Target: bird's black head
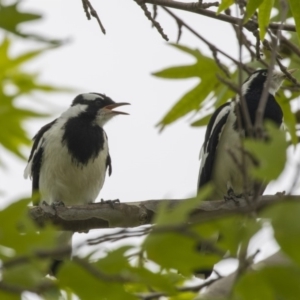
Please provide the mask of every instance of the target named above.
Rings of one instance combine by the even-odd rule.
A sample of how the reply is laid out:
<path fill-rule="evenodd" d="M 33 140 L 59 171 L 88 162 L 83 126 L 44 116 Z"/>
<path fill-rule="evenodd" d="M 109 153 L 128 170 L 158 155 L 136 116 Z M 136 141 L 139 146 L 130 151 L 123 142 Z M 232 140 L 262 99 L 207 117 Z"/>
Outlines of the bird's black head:
<path fill-rule="evenodd" d="M 128 113 L 113 110 L 114 108 L 125 105 L 129 105 L 129 103 L 121 102 L 123 103 L 116 103 L 110 98 L 103 94 L 97 93 L 84 93 L 86 94 L 81 94 L 76 97 L 72 102 L 71 107 L 77 108 L 82 114 L 86 114 L 94 117 L 97 123 L 101 126 L 103 125 L 110 119 L 114 116 L 121 114 L 128 115 Z"/>
<path fill-rule="evenodd" d="M 252 73 L 245 81 L 242 86 L 242 92 L 244 96 L 248 91 L 254 92 L 252 91 L 258 91 L 262 92 L 264 88 L 267 78 L 268 74 L 268 70 L 266 69 L 261 69 Z M 273 95 L 275 95 L 275 94 L 280 87 L 282 83 L 286 77 L 286 75 L 282 73 L 277 71 L 273 71 L 270 83 L 269 89 L 269 93 Z"/>

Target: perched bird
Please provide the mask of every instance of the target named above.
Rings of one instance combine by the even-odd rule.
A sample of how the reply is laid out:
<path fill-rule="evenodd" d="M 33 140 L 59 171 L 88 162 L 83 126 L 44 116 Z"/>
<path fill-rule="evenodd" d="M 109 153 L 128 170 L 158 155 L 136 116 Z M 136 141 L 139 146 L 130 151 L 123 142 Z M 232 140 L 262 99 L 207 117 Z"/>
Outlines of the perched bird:
<path fill-rule="evenodd" d="M 78 95 L 73 101 L 70 107 L 58 118 L 41 128 L 35 136 L 33 145 L 26 168 L 24 172 L 24 178 L 32 178 L 32 192 L 38 191 L 42 200 L 49 204 L 62 201 L 63 203 L 68 205 L 85 204 L 94 202 L 103 186 L 107 169 L 110 176 L 112 171 L 111 159 L 109 152 L 107 135 L 103 129 L 103 125 L 113 117 L 120 114 L 127 115 L 127 113 L 113 110 L 115 108 L 130 103 L 116 103 L 108 97 L 99 93 L 87 93 Z M 66 233 L 59 239 L 65 239 L 66 244 L 71 241 L 72 232 L 68 238 Z M 58 261 L 55 261 L 51 268 L 52 273 L 56 272 Z"/>
<path fill-rule="evenodd" d="M 207 200 L 214 200 L 221 199 L 226 195 L 232 193 L 235 195 L 243 194 L 245 188 L 241 171 L 238 166 L 242 164 L 241 141 L 241 137 L 247 136 L 246 123 L 241 107 L 240 99 L 238 98 L 224 104 L 217 109 L 212 116 L 209 122 L 205 136 L 205 140 L 201 150 L 200 156 L 201 162 L 198 180 L 198 190 L 208 182 L 212 182 L 214 186 L 214 191 Z M 244 98 L 252 125 L 255 124 L 256 113 L 263 91 L 267 79 L 268 69 L 254 71 L 242 85 L 242 94 Z M 275 94 L 280 87 L 286 75 L 280 72 L 274 71 L 272 74 L 266 105 L 263 117 L 263 121 L 270 120 L 279 127 L 283 125 L 283 114 L 281 109 L 275 98 Z M 247 191 L 251 194 L 255 183 L 251 178 L 248 181 Z M 249 167 L 252 159 L 246 158 L 246 166 Z M 234 160 L 238 160 L 238 164 Z M 240 123 L 237 118 L 240 118 Z"/>
<path fill-rule="evenodd" d="M 200 156 L 201 162 L 198 180 L 198 190 L 210 181 L 213 185 L 213 191 L 207 200 L 218 200 L 229 197 L 234 197 L 244 194 L 245 187 L 241 171 L 238 166 L 242 164 L 241 142 L 241 138 L 248 136 L 246 128 L 246 121 L 242 112 L 239 96 L 236 99 L 226 103 L 219 107 L 213 114 L 208 124 L 205 136 L 205 140 L 201 150 Z M 251 124 L 255 124 L 256 113 L 267 79 L 268 69 L 254 71 L 242 85 L 242 92 L 248 111 Z M 279 128 L 283 123 L 283 114 L 281 109 L 275 98 L 275 94 L 286 77 L 283 73 L 274 71 L 272 74 L 263 120 L 268 120 L 273 121 Z M 213 269 L 202 269 L 196 271 L 196 274 L 208 278 L 211 274 Z M 248 177 L 247 193 L 252 193 L 256 182 Z M 210 252 L 203 243 L 198 245 L 198 250 L 202 252 Z M 254 163 L 246 156 L 245 161 L 246 169 Z M 265 186 L 260 183 L 260 194 L 263 193 Z M 212 238 L 215 242 L 218 238 L 218 236 Z"/>

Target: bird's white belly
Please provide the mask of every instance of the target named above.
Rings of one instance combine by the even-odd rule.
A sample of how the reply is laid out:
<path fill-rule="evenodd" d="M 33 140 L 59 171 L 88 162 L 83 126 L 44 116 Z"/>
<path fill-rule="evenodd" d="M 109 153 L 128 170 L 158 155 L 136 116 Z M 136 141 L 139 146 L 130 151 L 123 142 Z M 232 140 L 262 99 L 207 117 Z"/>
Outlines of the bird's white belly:
<path fill-rule="evenodd" d="M 213 172 L 213 180 L 216 187 L 216 197 L 221 199 L 226 194 L 229 187 L 233 188 L 235 194 L 240 194 L 244 192 L 245 185 L 244 184 L 244 177 L 240 167 L 238 167 L 243 165 L 243 159 L 244 161 L 244 167 L 246 172 L 248 173 L 251 166 L 251 162 L 247 156 L 242 157 L 241 144 L 241 138 L 237 131 L 233 130 L 234 119 L 232 115 L 228 118 L 228 122 L 224 128 L 216 152 L 216 161 L 214 165 Z M 238 164 L 234 161 L 236 160 Z"/>
<path fill-rule="evenodd" d="M 51 141 L 49 138 L 43 154 L 43 163 L 40 172 L 40 180 L 39 180 L 41 199 L 51 204 L 54 201 L 62 201 L 68 205 L 94 202 L 100 191 L 104 183 L 106 171 L 106 160 L 108 153 L 108 148 L 107 141 L 105 138 L 104 148 L 100 151 L 98 156 L 94 159 L 90 159 L 86 165 L 79 164 L 71 158 L 66 146 L 61 147 L 60 141 L 56 142 Z"/>

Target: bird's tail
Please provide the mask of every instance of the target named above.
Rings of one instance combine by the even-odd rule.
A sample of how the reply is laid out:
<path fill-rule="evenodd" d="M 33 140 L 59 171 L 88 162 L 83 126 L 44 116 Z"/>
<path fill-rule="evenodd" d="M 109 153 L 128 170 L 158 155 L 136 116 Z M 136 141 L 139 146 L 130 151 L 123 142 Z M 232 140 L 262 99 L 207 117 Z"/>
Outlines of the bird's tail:
<path fill-rule="evenodd" d="M 48 273 L 53 276 L 56 276 L 59 269 L 64 260 L 65 260 L 71 257 L 72 244 L 72 240 L 73 232 L 69 231 L 59 231 L 57 237 L 57 242 L 56 240 L 57 246 L 57 250 L 49 267 Z"/>

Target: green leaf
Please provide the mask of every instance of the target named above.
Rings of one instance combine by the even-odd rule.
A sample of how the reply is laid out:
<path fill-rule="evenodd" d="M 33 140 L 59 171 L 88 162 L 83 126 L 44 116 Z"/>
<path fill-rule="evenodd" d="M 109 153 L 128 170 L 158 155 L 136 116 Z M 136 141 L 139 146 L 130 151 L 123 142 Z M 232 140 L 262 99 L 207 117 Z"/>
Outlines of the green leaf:
<path fill-rule="evenodd" d="M 299 268 L 295 268 L 294 266 L 274 266 L 270 267 L 266 267 L 262 269 L 253 272 L 249 272 L 240 279 L 234 289 L 234 295 L 233 299 L 246 300 L 266 300 L 283 299 L 296 300 L 299 298 L 300 290 L 299 280 L 300 274 Z"/>
<path fill-rule="evenodd" d="M 132 300 L 136 300 L 136 297 L 126 292 L 123 283 L 117 282 L 112 281 L 114 280 L 101 280 L 101 278 L 98 278 L 91 273 L 85 270 L 76 264 L 71 261 L 66 261 L 63 265 L 58 275 L 59 282 L 60 288 L 66 290 L 70 290 L 74 293 L 81 299 L 98 300 L 99 298 L 102 299 L 112 300 L 117 299 Z"/>
<path fill-rule="evenodd" d="M 31 289 L 35 287 L 37 285 L 42 283 L 43 281 L 46 285 L 46 282 L 51 280 L 44 278 L 45 274 L 47 274 L 40 271 L 33 262 L 33 260 L 22 264 L 20 263 L 15 265 L 8 268 L 5 268 L 2 275 L 3 275 L 3 280 L 6 284 L 10 285 L 17 286 L 24 289 Z"/>
<path fill-rule="evenodd" d="M 296 145 L 298 142 L 296 123 L 297 124 L 296 118 L 292 110 L 290 103 L 287 100 L 286 102 L 286 97 L 277 97 L 276 99 L 277 101 L 280 105 L 283 112 L 284 118 L 284 122 L 291 137 L 291 142 L 292 140 L 293 145 Z M 282 99 L 283 101 L 280 100 Z"/>
<path fill-rule="evenodd" d="M 300 10 L 299 1 L 297 0 L 288 0 L 292 13 L 293 16 L 295 21 L 296 29 L 298 35 L 299 43 L 300 41 Z"/>
<path fill-rule="evenodd" d="M 274 4 L 274 0 L 266 0 L 268 1 L 263 1 L 261 5 L 259 7 L 258 17 L 258 21 L 260 32 L 260 39 L 263 40 L 268 27 L 271 14 L 271 11 Z"/>
<path fill-rule="evenodd" d="M 11 293 L 0 290 L 0 299 L 11 300 L 20 300 L 21 295 L 20 295 L 16 293 Z"/>
<path fill-rule="evenodd" d="M 197 246 L 199 245 L 199 241 L 197 241 L 188 236 L 179 233 L 171 232 L 169 233 L 151 233 L 146 239 L 143 244 L 143 248 L 146 252 L 148 258 L 158 264 L 163 268 L 170 269 L 175 269 L 185 276 L 190 276 L 197 270 L 211 268 L 216 262 L 220 260 L 219 256 L 212 254 L 204 254 L 197 250 Z"/>
<path fill-rule="evenodd" d="M 261 4 L 264 0 L 249 0 L 247 3 L 245 15 L 244 19 L 244 23 L 245 23 L 252 17 L 256 10 Z"/>
<path fill-rule="evenodd" d="M 280 203 L 273 206 L 267 209 L 261 213 L 262 218 L 267 218 L 271 220 L 274 231 L 274 236 L 283 251 L 293 259 L 300 267 L 300 254 L 298 250 L 300 246 L 300 238 L 299 240 L 300 232 L 300 221 L 299 217 L 300 209 L 300 203 L 293 203 L 288 201 L 285 203 Z"/>
<path fill-rule="evenodd" d="M 0 128 L 6 128 L 0 131 L 0 144 L 5 148 L 21 158 L 24 158 L 20 148 L 22 146 L 31 144 L 31 139 L 28 138 L 26 132 L 23 128 L 23 122 L 29 118 L 35 118 L 48 116 L 45 114 L 39 113 L 28 110 L 15 105 L 15 101 L 17 97 L 25 94 L 29 94 L 35 91 L 51 92 L 66 91 L 70 91 L 70 89 L 62 88 L 46 84 L 40 83 L 38 74 L 29 73 L 22 71 L 23 64 L 24 64 L 53 47 L 50 47 L 38 50 L 26 52 L 12 58 L 10 54 L 11 43 L 9 39 L 5 38 L 0 46 L 0 80 L 1 84 L 0 91 Z M 8 94 L 7 91 L 9 87 L 10 91 L 13 86 L 13 92 Z"/>
<path fill-rule="evenodd" d="M 50 43 L 54 45 L 58 45 L 62 43 L 62 41 L 48 39 L 42 36 L 35 34 L 29 34 L 21 32 L 19 28 L 22 23 L 40 20 L 42 17 L 41 15 L 28 12 L 23 12 L 19 11 L 18 7 L 20 3 L 18 1 L 13 4 L 6 6 L 2 4 L 0 6 L 0 28 L 1 28 L 20 37 L 25 38 L 29 38 L 37 40 L 43 42 Z"/>
<path fill-rule="evenodd" d="M 132 248 L 131 246 L 124 246 L 112 251 L 109 251 L 105 257 L 101 259 L 93 264 L 104 272 L 108 274 L 118 274 L 122 273 L 122 270 L 127 270 L 130 266 L 128 260 L 125 256 L 125 254 L 128 250 Z"/>
<path fill-rule="evenodd" d="M 233 0 L 222 0 L 222 1 L 219 6 L 217 13 L 218 14 L 220 13 L 229 7 L 233 4 L 234 4 L 235 1 Z"/>
<path fill-rule="evenodd" d="M 17 2 L 11 5 L 5 6 L 1 4 L 0 9 L 0 27 L 15 34 L 20 35 L 19 31 L 17 29 L 18 25 L 22 23 L 36 20 L 41 19 L 41 15 L 34 14 L 30 13 L 26 13 L 18 11 L 18 7 L 19 3 Z"/>
<path fill-rule="evenodd" d="M 199 206 L 202 200 L 207 198 L 207 196 L 212 192 L 212 186 L 208 185 L 203 187 L 197 197 L 178 202 L 175 206 L 174 204 L 172 208 L 168 206 L 167 202 L 162 202 L 157 214 L 156 215 L 154 223 L 158 225 L 171 225 L 178 224 L 182 223 L 187 220 L 188 217 L 192 210 Z"/>
<path fill-rule="evenodd" d="M 203 117 L 196 121 L 191 124 L 191 126 L 195 127 L 206 126 L 208 123 L 212 115 L 213 114 L 209 114 L 209 115 Z"/>
<path fill-rule="evenodd" d="M 265 279 L 261 273 L 261 271 L 258 275 L 256 271 L 255 273 L 249 273 L 242 277 L 238 282 L 234 290 L 234 295 L 236 299 L 245 300 L 254 300 L 252 299 L 261 300 L 274 300 L 275 295 L 274 294 L 271 288 L 267 283 L 266 285 Z M 252 287 L 255 286 L 255 288 Z M 235 299 L 234 297 L 232 298 Z"/>
<path fill-rule="evenodd" d="M 206 101 L 212 100 L 219 104 L 227 101 L 229 97 L 233 95 L 232 91 L 217 79 L 216 74 L 220 71 L 214 59 L 204 55 L 198 50 L 191 49 L 182 45 L 172 44 L 172 46 L 180 50 L 193 56 L 196 61 L 193 65 L 181 66 L 172 67 L 155 73 L 152 75 L 167 79 L 176 79 L 199 78 L 199 83 L 191 90 L 186 93 L 171 109 L 162 119 L 158 124 L 161 128 L 161 129 L 182 117 L 191 112 L 200 110 Z"/>
<path fill-rule="evenodd" d="M 265 126 L 269 137 L 269 141 L 265 141 L 249 139 L 245 140 L 244 144 L 246 149 L 258 160 L 259 166 L 251 169 L 251 173 L 253 177 L 261 180 L 265 180 L 270 181 L 276 179 L 281 173 L 284 168 L 286 160 L 286 154 L 287 144 L 285 135 L 284 131 L 277 128 L 272 124 L 266 122 Z"/>

